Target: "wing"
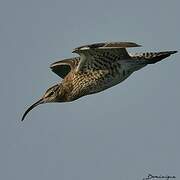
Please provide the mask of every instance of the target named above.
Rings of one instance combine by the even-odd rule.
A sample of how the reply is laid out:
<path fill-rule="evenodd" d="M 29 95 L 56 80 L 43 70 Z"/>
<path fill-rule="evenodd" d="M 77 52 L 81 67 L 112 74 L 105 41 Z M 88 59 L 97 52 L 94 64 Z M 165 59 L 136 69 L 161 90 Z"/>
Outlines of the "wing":
<path fill-rule="evenodd" d="M 137 47 L 141 46 L 137 44 L 132 42 L 109 42 L 105 43 L 99 43 L 81 46 L 76 48 L 72 51 L 80 55 L 80 61 L 77 67 L 76 71 L 80 71 L 86 69 L 100 69 L 111 66 L 111 64 L 115 61 L 120 60 L 131 59 L 126 49 L 127 48 L 133 47 Z"/>
<path fill-rule="evenodd" d="M 63 59 L 65 60 L 58 61 L 50 65 L 51 70 L 55 73 L 62 78 L 66 78 L 65 77 L 71 70 L 76 68 L 80 60 L 80 58 L 78 57 L 74 57 L 76 58 Z"/>

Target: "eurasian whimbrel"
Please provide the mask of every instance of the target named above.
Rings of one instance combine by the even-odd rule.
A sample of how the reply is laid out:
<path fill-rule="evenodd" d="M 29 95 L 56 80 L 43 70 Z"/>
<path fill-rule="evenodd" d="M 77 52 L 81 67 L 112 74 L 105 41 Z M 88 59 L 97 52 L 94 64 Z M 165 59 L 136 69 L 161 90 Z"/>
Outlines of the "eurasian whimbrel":
<path fill-rule="evenodd" d="M 47 90 L 40 100 L 39 100 L 27 109 L 22 118 L 22 122 L 23 121 L 28 112 L 35 107 L 40 104 L 54 102 L 66 102 L 73 101 L 83 96 L 99 92 L 111 87 L 121 82 L 130 76 L 133 72 L 138 70 L 144 67 L 149 64 L 153 64 L 177 52 L 177 51 L 151 52 L 142 53 L 131 55 L 127 52 L 126 48 L 135 47 L 139 47 L 140 45 L 130 42 L 110 42 L 108 43 L 99 43 L 87 45 L 82 46 L 74 49 L 73 52 L 78 54 L 81 56 L 68 59 L 66 59 L 53 63 L 50 67 L 57 75 L 63 78 L 62 82 L 58 83 Z"/>

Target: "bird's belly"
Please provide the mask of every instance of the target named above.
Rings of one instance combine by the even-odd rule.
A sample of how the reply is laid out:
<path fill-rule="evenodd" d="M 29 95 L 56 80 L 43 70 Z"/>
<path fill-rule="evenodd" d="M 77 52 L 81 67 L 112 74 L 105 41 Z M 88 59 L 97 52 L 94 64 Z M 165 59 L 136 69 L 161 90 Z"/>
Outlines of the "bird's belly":
<path fill-rule="evenodd" d="M 116 85 L 123 81 L 132 74 L 132 71 L 129 70 L 121 67 L 120 69 L 115 68 L 103 70 L 89 71 L 85 73 L 85 72 L 74 74 L 71 82 L 72 82 L 73 89 L 72 89 L 71 93 L 70 100 L 74 100 L 86 95 L 91 94 L 97 93 L 104 90 Z"/>

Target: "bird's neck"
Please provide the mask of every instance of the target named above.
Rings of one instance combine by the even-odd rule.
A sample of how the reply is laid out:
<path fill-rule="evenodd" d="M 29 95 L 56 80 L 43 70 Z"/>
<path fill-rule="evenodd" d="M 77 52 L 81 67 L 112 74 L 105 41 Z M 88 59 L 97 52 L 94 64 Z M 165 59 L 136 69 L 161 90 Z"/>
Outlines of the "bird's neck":
<path fill-rule="evenodd" d="M 71 93 L 73 88 L 71 84 L 69 83 L 62 83 L 59 90 L 59 98 L 58 98 L 62 103 L 62 101 L 65 102 L 72 101 Z"/>

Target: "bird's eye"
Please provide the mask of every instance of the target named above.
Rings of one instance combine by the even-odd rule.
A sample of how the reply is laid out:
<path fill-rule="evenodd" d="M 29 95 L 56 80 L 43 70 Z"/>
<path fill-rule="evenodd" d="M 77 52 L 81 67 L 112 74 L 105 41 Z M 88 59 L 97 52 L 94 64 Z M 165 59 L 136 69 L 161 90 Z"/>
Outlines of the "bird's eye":
<path fill-rule="evenodd" d="M 54 93 L 54 91 L 51 91 L 48 96 L 52 96 Z"/>

